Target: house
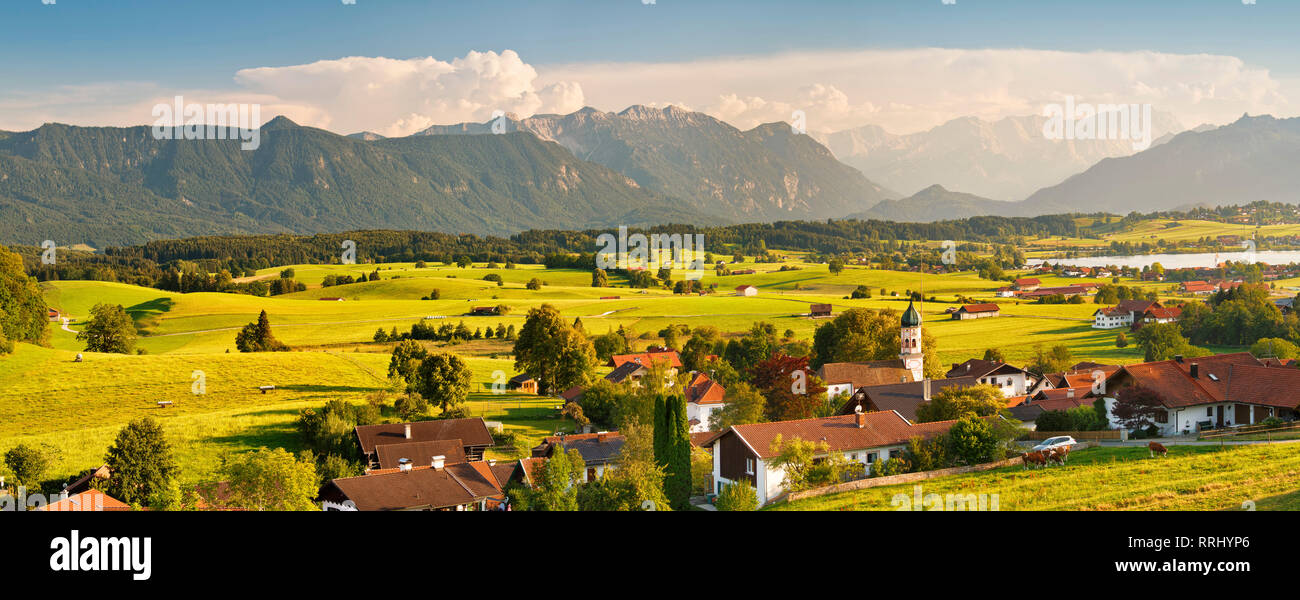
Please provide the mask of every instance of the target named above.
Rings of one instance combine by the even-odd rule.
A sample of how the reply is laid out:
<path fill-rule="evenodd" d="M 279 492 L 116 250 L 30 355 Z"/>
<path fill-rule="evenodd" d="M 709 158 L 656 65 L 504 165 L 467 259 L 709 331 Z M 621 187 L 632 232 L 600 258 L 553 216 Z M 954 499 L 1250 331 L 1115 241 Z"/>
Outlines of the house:
<path fill-rule="evenodd" d="M 998 297 L 1015 297 L 1015 291 L 1010 287 L 1000 287 L 995 290 L 995 295 Z"/>
<path fill-rule="evenodd" d="M 345 298 L 339 297 L 323 297 L 318 299 L 320 301 L 333 301 L 338 302 L 345 301 Z"/>
<path fill-rule="evenodd" d="M 496 316 L 500 314 L 500 309 L 496 306 L 476 306 L 471 309 L 469 313 L 470 316 Z"/>
<path fill-rule="evenodd" d="M 1036 299 L 1042 297 L 1058 295 L 1064 296 L 1083 295 L 1088 295 L 1090 292 L 1090 288 L 1080 285 L 1046 288 L 1040 287 L 1032 291 L 1021 292 L 1018 296 L 1023 299 Z"/>
<path fill-rule="evenodd" d="M 47 316 L 49 321 L 53 322 L 57 322 L 61 321 L 62 314 L 59 310 L 52 308 L 47 308 Z"/>
<path fill-rule="evenodd" d="M 616 355 L 611 358 L 609 365 L 614 366 L 614 370 L 604 377 L 614 383 L 628 382 L 635 386 L 639 386 L 641 378 L 648 372 L 650 366 L 657 364 L 666 367 L 666 374 L 674 378 L 682 365 L 679 354 L 675 351 L 668 350 L 638 354 Z"/>
<path fill-rule="evenodd" d="M 952 313 L 953 320 L 965 320 L 1000 316 L 1000 310 L 997 304 L 991 303 L 977 304 L 963 305 Z"/>
<path fill-rule="evenodd" d="M 1094 312 L 1094 322 L 1092 327 L 1098 329 L 1112 329 L 1126 327 L 1131 327 L 1141 319 L 1148 309 L 1155 308 L 1163 308 L 1159 302 L 1144 300 L 1130 299 L 1121 301 L 1115 306 L 1100 309 Z"/>
<path fill-rule="evenodd" d="M 906 383 L 914 381 L 912 371 L 904 367 L 902 359 L 855 362 L 829 363 L 823 364 L 816 372 L 817 377 L 823 381 L 827 388 L 827 398 L 834 398 L 842 394 L 850 394 L 862 387 L 896 383 Z"/>
<path fill-rule="evenodd" d="M 955 421 L 914 424 L 894 411 L 880 411 L 810 419 L 732 426 L 708 442 L 712 449 L 714 465 L 712 474 L 716 492 L 720 493 L 725 486 L 737 481 L 746 480 L 756 488 L 760 505 L 768 503 L 782 494 L 785 475 L 784 470 L 771 464 L 780 451 L 772 445 L 779 435 L 783 441 L 798 439 L 826 444 L 828 452 L 842 453 L 847 460 L 869 467 L 875 461 L 900 456 L 912 437 L 929 438 L 945 434 Z"/>
<path fill-rule="evenodd" d="M 1294 303 L 1295 297 L 1287 297 L 1273 300 L 1273 302 L 1284 315 L 1292 312 L 1294 308 Z"/>
<path fill-rule="evenodd" d="M 494 444 L 491 434 L 482 418 L 465 418 L 416 422 L 368 425 L 357 426 L 354 431 L 367 464 L 372 468 L 380 468 L 377 447 L 382 445 L 449 440 L 460 440 L 467 461 L 481 461 L 485 450 Z"/>
<path fill-rule="evenodd" d="M 904 383 L 869 386 L 860 388 L 836 410 L 838 415 L 847 415 L 852 414 L 859 409 L 870 412 L 879 411 L 894 411 L 910 422 L 915 422 L 917 408 L 924 403 L 930 401 L 932 395 L 948 387 L 969 387 L 979 384 L 977 377 L 955 377 L 935 380 L 927 379 Z"/>
<path fill-rule="evenodd" d="M 606 470 L 616 468 L 619 456 L 626 440 L 625 436 L 615 431 L 584 434 L 575 434 L 548 436 L 530 452 L 534 458 L 549 458 L 558 449 L 563 448 L 564 451 L 577 450 L 583 458 L 586 468 L 583 482 L 590 482 L 603 476 Z"/>
<path fill-rule="evenodd" d="M 537 394 L 539 389 L 539 384 L 537 380 L 527 373 L 523 373 L 515 376 L 506 382 L 508 389 L 517 390 L 529 394 Z"/>
<path fill-rule="evenodd" d="M 1014 287 L 1019 290 L 1027 292 L 1031 292 L 1037 290 L 1041 285 L 1041 281 L 1036 278 L 1019 278 L 1014 280 Z"/>
<path fill-rule="evenodd" d="M 1198 294 L 1209 294 L 1218 291 L 1218 286 L 1204 281 L 1189 281 L 1183 282 L 1180 286 L 1180 291 L 1185 293 Z"/>
<path fill-rule="evenodd" d="M 1113 413 L 1116 401 L 1124 389 L 1133 386 L 1141 386 L 1156 393 L 1163 408 L 1155 420 L 1161 435 L 1190 434 L 1204 429 L 1255 424 L 1273 416 L 1292 419 L 1296 417 L 1300 402 L 1300 369 L 1269 366 L 1246 352 L 1241 352 L 1185 359 L 1181 358 L 1123 366 L 1107 379 L 1104 397 L 1112 426 L 1120 426 Z"/>
<path fill-rule="evenodd" d="M 1181 307 L 1167 307 L 1153 306 L 1142 313 L 1142 315 L 1133 323 L 1132 328 L 1137 329 L 1144 325 L 1159 323 L 1169 323 L 1176 322 L 1181 314 Z"/>
<path fill-rule="evenodd" d="M 702 372 L 694 372 L 685 390 L 685 396 L 687 403 L 687 417 L 691 433 L 708 432 L 710 419 L 715 412 L 725 407 L 725 388 Z"/>
<path fill-rule="evenodd" d="M 738 296 L 745 296 L 749 297 L 756 296 L 759 290 L 753 285 L 742 285 L 735 288 L 735 294 Z"/>
<path fill-rule="evenodd" d="M 1003 362 L 978 359 L 971 359 L 961 363 L 955 363 L 945 376 L 947 378 L 970 377 L 976 378 L 977 383 L 993 385 L 1001 390 L 1005 396 L 1009 397 L 1027 395 L 1039 378 L 1029 371 Z"/>
<path fill-rule="evenodd" d="M 815 303 L 810 305 L 810 315 L 815 318 L 822 317 L 830 317 L 832 314 L 832 305 L 825 303 Z"/>
<path fill-rule="evenodd" d="M 60 495 L 60 499 L 44 506 L 35 507 L 30 510 L 39 511 L 64 512 L 68 511 L 107 512 L 126 512 L 132 510 L 131 506 L 121 501 L 111 497 L 101 491 L 93 489 L 89 489 L 83 492 L 70 495 L 66 489 Z"/>
<path fill-rule="evenodd" d="M 433 464 L 426 466 L 415 466 L 407 463 L 397 469 L 378 473 L 332 480 L 322 487 L 317 498 L 325 511 L 480 511 L 492 509 L 503 502 L 503 485 L 490 463 L 479 461 L 455 464 Z"/>

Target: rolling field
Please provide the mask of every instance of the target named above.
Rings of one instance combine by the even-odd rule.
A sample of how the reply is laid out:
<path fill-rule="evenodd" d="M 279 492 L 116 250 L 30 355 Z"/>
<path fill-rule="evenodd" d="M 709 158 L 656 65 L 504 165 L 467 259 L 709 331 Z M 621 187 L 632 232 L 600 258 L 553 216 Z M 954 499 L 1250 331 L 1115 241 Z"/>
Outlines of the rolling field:
<path fill-rule="evenodd" d="M 222 452 L 236 452 L 263 446 L 299 447 L 293 424 L 297 411 L 338 398 L 359 403 L 387 388 L 386 371 L 391 344 L 372 342 L 376 329 L 405 331 L 427 316 L 435 324 L 464 322 L 470 329 L 523 324 L 528 308 L 549 302 L 594 335 L 622 327 L 643 336 L 637 347 L 658 342 L 657 332 L 669 325 L 716 326 L 727 335 L 740 335 L 756 321 L 770 321 L 779 333 L 792 330 L 796 338 L 810 340 L 819 321 L 805 317 L 811 303 L 831 303 L 837 312 L 853 307 L 905 309 L 904 292 L 915 288 L 940 301 L 922 304 L 927 330 L 937 337 L 939 359 L 946 364 L 981 356 L 986 348 L 998 347 L 1012 363 L 1030 360 L 1036 345 L 1069 344 L 1077 359 L 1121 364 L 1141 361 L 1140 350 L 1114 348 L 1115 332 L 1092 330 L 1089 320 L 1097 305 L 1038 305 L 993 298 L 992 291 L 1003 284 L 968 273 L 926 275 L 852 267 L 832 276 L 825 265 L 793 262 L 778 264 L 743 264 L 756 274 L 720 277 L 707 270 L 702 282 L 719 286 L 716 295 L 678 297 L 663 289 L 591 288 L 589 271 L 522 265 L 515 269 L 433 267 L 418 269 L 411 263 L 378 265 L 381 280 L 319 288 L 326 276 L 370 273 L 376 265 L 293 265 L 296 278 L 311 285 L 307 291 L 268 298 L 223 293 L 176 293 L 107 282 L 59 281 L 41 284 L 49 305 L 73 317 L 69 332 L 52 324 L 50 349 L 21 344 L 13 355 L 0 357 L 0 452 L 21 441 L 48 441 L 64 450 L 56 474 L 66 476 L 97 465 L 118 427 L 146 413 L 162 420 L 177 449 L 188 482 L 209 478 Z M 494 373 L 515 375 L 509 341 L 477 340 L 451 347 L 433 343 L 429 346 L 462 354 L 475 372 L 469 410 L 535 438 L 555 431 L 565 423 L 556 414 L 557 400 L 512 394 L 496 396 L 489 392 Z M 142 355 L 107 355 L 86 352 L 82 364 L 72 360 L 84 346 L 73 333 L 98 301 L 123 305 L 136 321 Z M 266 309 L 276 336 L 296 352 L 243 355 L 234 350 L 235 333 Z M 955 322 L 942 312 L 959 294 L 1000 303 L 1004 317 Z M 464 314 L 476 305 L 509 305 L 506 316 L 472 317 Z M 738 297 L 730 291 L 742 283 L 759 286 L 758 297 Z M 868 285 L 874 298 L 848 301 L 845 297 L 858 285 Z M 206 375 L 206 394 L 190 393 L 196 369 Z M 547 283 L 540 290 L 527 290 L 524 284 L 535 277 Z M 481 280 L 488 272 L 502 275 L 504 286 Z M 1048 278 L 1043 285 L 1063 285 L 1081 280 Z M 276 384 L 277 391 L 263 396 L 256 387 Z M 158 400 L 173 400 L 174 408 L 157 409 Z M 278 276 L 281 268 L 259 271 L 259 276 Z M 440 300 L 420 300 L 436 287 Z"/>
<path fill-rule="evenodd" d="M 1292 443 L 1221 448 L 1214 446 L 1171 446 L 1168 457 L 1151 459 L 1145 447 L 1095 448 L 1072 453 L 1067 466 L 1024 471 L 1019 465 L 985 472 L 942 477 L 920 482 L 923 494 L 997 494 L 1000 510 L 1243 510 L 1243 503 L 1254 502 L 1256 510 L 1300 510 L 1300 447 Z M 913 483 L 831 494 L 773 506 L 768 510 L 897 510 L 890 502 L 896 494 L 914 495 Z"/>

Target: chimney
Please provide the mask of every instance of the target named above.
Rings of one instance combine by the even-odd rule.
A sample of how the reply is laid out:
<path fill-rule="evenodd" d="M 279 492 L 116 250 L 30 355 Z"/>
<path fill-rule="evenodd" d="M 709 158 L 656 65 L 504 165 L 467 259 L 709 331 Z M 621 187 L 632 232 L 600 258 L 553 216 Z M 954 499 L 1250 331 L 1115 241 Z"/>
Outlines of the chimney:
<path fill-rule="evenodd" d="M 1180 364 L 1184 362 L 1184 359 L 1182 355 L 1175 355 L 1174 359 L 1177 363 L 1181 363 Z"/>
<path fill-rule="evenodd" d="M 1194 362 L 1190 364 L 1190 376 L 1194 379 L 1199 377 L 1199 364 Z"/>
<path fill-rule="evenodd" d="M 855 407 L 855 422 L 858 428 L 866 428 L 866 419 L 865 412 L 860 404 Z"/>
<path fill-rule="evenodd" d="M 67 500 L 69 496 L 67 489 L 67 484 L 65 483 L 62 488 L 59 495 L 60 500 Z"/>
<path fill-rule="evenodd" d="M 931 381 L 928 377 L 923 380 L 923 401 L 931 401 Z"/>
<path fill-rule="evenodd" d="M 1067 398 L 1072 399 L 1075 397 L 1075 390 L 1072 388 L 1068 388 L 1067 391 Z"/>
<path fill-rule="evenodd" d="M 408 458 L 400 458 L 398 462 L 399 462 L 399 471 L 405 473 L 409 473 L 412 469 L 412 461 Z"/>
<path fill-rule="evenodd" d="M 432 468 L 436 470 L 443 468 L 445 463 L 445 455 L 438 455 L 432 457 L 431 464 Z"/>
<path fill-rule="evenodd" d="M 495 466 L 496 462 L 497 462 L 496 459 L 489 459 L 488 462 L 490 467 L 493 466 Z"/>
<path fill-rule="evenodd" d="M 411 439 L 411 424 L 407 422 L 404 426 L 404 433 L 405 439 Z"/>
<path fill-rule="evenodd" d="M 609 432 L 602 431 L 597 433 L 597 439 L 598 443 L 604 443 L 608 440 L 609 436 Z"/>

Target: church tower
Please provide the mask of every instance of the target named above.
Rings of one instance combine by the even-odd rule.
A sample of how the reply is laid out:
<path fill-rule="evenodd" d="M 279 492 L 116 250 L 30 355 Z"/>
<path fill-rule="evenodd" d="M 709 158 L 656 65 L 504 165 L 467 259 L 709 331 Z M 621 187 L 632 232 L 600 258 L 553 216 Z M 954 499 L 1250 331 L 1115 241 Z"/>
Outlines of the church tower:
<path fill-rule="evenodd" d="M 909 299 L 909 306 L 902 316 L 900 335 L 900 358 L 905 368 L 911 371 L 915 381 L 921 381 L 924 377 L 924 370 L 922 345 L 922 316 Z"/>

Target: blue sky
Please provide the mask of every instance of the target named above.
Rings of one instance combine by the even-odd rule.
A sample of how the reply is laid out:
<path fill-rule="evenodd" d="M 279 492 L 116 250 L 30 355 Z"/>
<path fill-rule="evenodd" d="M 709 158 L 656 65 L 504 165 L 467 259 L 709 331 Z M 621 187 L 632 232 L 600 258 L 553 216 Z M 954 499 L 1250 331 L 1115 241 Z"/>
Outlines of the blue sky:
<path fill-rule="evenodd" d="M 5 0 L 0 6 L 0 48 L 9 59 L 0 62 L 0 94 L 37 94 L 62 87 L 106 83 L 149 83 L 163 89 L 218 89 L 232 87 L 238 70 L 259 67 L 285 67 L 350 56 L 453 60 L 473 51 L 513 51 L 545 76 L 547 65 L 599 62 L 680 63 L 719 57 L 763 56 L 782 53 L 927 48 L 1138 52 L 1151 51 L 1180 55 L 1208 54 L 1232 57 L 1279 80 L 1300 78 L 1295 30 L 1300 20 L 1300 1 L 1262 0 L 1250 7 L 1237 0 L 1071 0 L 959 0 L 947 6 L 940 0 L 873 0 L 816 2 L 664 0 L 646 6 L 641 0 L 458 2 L 422 0 L 359 0 L 348 6 L 337 0 L 58 0 L 51 6 L 36 0 Z M 646 98 L 646 102 L 669 101 L 673 98 Z M 19 109 L 0 103 L 0 111 Z"/>

